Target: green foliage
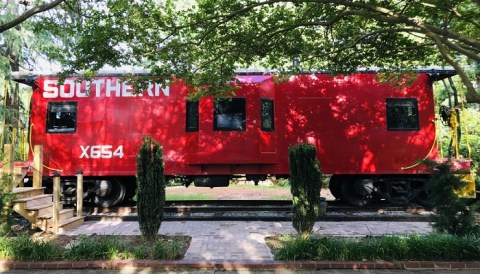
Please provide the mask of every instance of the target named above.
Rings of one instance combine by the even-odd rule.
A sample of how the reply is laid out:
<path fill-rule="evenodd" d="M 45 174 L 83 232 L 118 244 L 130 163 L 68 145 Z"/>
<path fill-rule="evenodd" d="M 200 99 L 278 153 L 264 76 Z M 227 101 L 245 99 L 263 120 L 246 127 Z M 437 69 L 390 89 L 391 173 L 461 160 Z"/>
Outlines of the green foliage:
<path fill-rule="evenodd" d="M 61 247 L 53 243 L 41 241 L 35 241 L 31 239 L 28 235 L 23 235 L 21 236 L 12 238 L 2 237 L 0 239 L 0 259 L 23 260 L 30 260 L 34 261 L 39 260 L 43 260 L 47 261 L 52 260 L 60 260 L 63 258 L 62 251 Z"/>
<path fill-rule="evenodd" d="M 132 257 L 135 258 L 148 259 L 152 259 L 156 260 L 161 259 L 168 260 L 179 259 L 183 257 L 182 250 L 183 246 L 182 245 L 183 243 L 179 241 L 172 241 L 167 244 L 164 242 L 155 242 L 152 244 L 145 243 L 134 248 L 132 252 Z"/>
<path fill-rule="evenodd" d="M 11 191 L 14 183 L 12 175 L 1 174 L 0 181 L 0 237 L 9 233 L 12 222 L 11 217 L 12 209 L 9 204 L 15 199 L 15 195 Z"/>
<path fill-rule="evenodd" d="M 103 237 L 100 241 L 98 238 L 90 237 L 83 235 L 79 238 L 79 242 L 70 249 L 67 256 L 71 260 L 85 260 L 102 259 L 100 260 L 109 259 L 123 259 L 120 255 L 122 251 L 127 249 L 127 246 L 113 236 L 107 237 Z"/>
<path fill-rule="evenodd" d="M 279 178 L 273 183 L 277 186 L 284 187 L 290 187 L 290 180 L 287 178 Z"/>
<path fill-rule="evenodd" d="M 89 1 L 78 1 L 84 17 L 80 18 L 72 5 L 66 5 L 54 15 L 38 21 L 38 30 L 49 30 L 61 44 L 48 48 L 49 55 L 64 64 L 67 74 L 76 71 L 94 72 L 106 65 L 117 67 L 124 65 L 133 65 L 148 69 L 163 83 L 168 80 L 182 78 L 189 84 L 198 88 L 193 97 L 198 98 L 206 94 L 217 96 L 231 94 L 232 88 L 229 81 L 233 79 L 234 69 L 253 67 L 273 68 L 281 75 L 303 71 L 325 69 L 333 72 L 352 72 L 358 68 L 375 66 L 380 68 L 393 69 L 430 65 L 457 65 L 457 72 L 462 73 L 462 67 L 456 60 L 468 59 L 472 63 L 479 62 L 478 19 L 480 15 L 479 5 L 472 0 L 452 1 L 433 0 L 427 5 L 409 0 L 391 1 L 359 1 L 346 0 L 324 1 L 275 1 L 275 5 L 268 1 L 210 0 L 196 1 L 146 1 L 110 0 L 99 6 Z M 467 92 L 475 94 L 470 81 Z M 299 60 L 299 65 L 292 65 L 293 59 Z M 463 77 L 464 83 L 469 82 L 467 77 Z M 450 11 L 458 11 L 459 16 Z"/>
<path fill-rule="evenodd" d="M 438 231 L 460 236 L 473 234 L 480 235 L 480 227 L 475 222 L 474 214 L 478 205 L 474 204 L 468 204 L 472 201 L 459 197 L 456 192 L 466 185 L 452 170 L 451 163 L 447 162 L 443 163 L 427 162 L 433 169 L 432 175 L 426 186 L 426 190 L 432 203 L 436 208 L 436 214 L 432 216 L 433 227 Z"/>
<path fill-rule="evenodd" d="M 67 248 L 53 241 L 41 240 L 34 240 L 27 235 L 22 235 L 18 237 L 0 237 L 0 259 L 42 261 L 50 261 L 69 260 L 73 261 L 86 260 L 102 260 L 125 259 L 151 259 L 156 260 L 161 259 L 168 260 L 179 259 L 183 257 L 183 253 L 187 244 L 187 239 L 178 237 L 168 240 L 162 239 L 158 239 L 154 241 L 142 241 L 130 242 L 123 239 L 128 236 L 116 236 L 112 235 L 102 236 L 90 236 L 82 235 L 75 241 L 71 243 L 71 247 Z M 135 241 L 135 235 L 131 238 Z"/>
<path fill-rule="evenodd" d="M 137 197 L 138 219 L 141 231 L 143 236 L 150 240 L 154 240 L 160 227 L 163 216 L 163 210 L 165 202 L 165 185 L 164 168 L 162 156 L 162 149 L 156 141 L 150 137 L 144 137 L 142 146 L 139 149 L 137 156 Z"/>
<path fill-rule="evenodd" d="M 320 195 L 322 180 L 322 175 L 316 155 L 316 147 L 306 143 L 302 143 L 289 147 L 289 156 L 290 178 L 293 207 L 292 208 L 293 215 L 292 219 L 293 225 L 297 232 L 303 234 L 307 234 L 311 233 L 314 224 L 320 213 Z"/>
<path fill-rule="evenodd" d="M 462 138 L 460 144 L 460 154 L 467 158 L 467 157 L 471 156 L 472 161 L 473 159 L 472 167 L 478 168 L 480 161 L 480 105 L 477 104 L 465 109 L 461 115 L 461 122 Z M 467 144 L 467 138 L 468 140 L 468 147 Z"/>
<path fill-rule="evenodd" d="M 331 238 L 327 237 L 323 238 L 302 237 L 288 238 L 290 237 L 280 239 L 282 246 L 274 252 L 276 260 L 317 260 L 350 261 L 375 260 L 387 260 L 392 261 L 409 260 L 426 261 L 430 260 L 441 261 L 455 261 L 476 260 L 480 260 L 480 238 L 473 236 L 465 236 L 461 237 L 447 234 L 430 234 L 426 235 L 421 235 L 399 236 L 391 235 L 374 238 L 351 239 L 345 238 Z"/>

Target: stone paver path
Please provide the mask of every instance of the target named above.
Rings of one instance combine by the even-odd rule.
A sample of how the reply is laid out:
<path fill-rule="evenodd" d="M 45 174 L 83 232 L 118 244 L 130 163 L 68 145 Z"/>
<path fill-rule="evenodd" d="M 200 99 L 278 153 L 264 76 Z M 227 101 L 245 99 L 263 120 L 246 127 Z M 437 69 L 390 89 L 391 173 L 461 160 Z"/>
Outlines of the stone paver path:
<path fill-rule="evenodd" d="M 230 221 L 163 221 L 159 233 L 163 235 L 187 235 L 192 237 L 191 244 L 183 260 L 206 261 L 269 261 L 274 259 L 265 242 L 265 237 L 286 234 L 296 234 L 291 222 Z M 430 233 L 432 229 L 428 222 L 375 222 L 363 221 L 361 222 L 316 222 L 314 229 L 315 234 L 320 235 L 347 236 L 351 237 L 374 236 L 388 234 Z M 67 235 L 90 234 L 127 235 L 141 235 L 137 222 L 107 221 L 89 221 L 78 227 L 65 233 Z"/>

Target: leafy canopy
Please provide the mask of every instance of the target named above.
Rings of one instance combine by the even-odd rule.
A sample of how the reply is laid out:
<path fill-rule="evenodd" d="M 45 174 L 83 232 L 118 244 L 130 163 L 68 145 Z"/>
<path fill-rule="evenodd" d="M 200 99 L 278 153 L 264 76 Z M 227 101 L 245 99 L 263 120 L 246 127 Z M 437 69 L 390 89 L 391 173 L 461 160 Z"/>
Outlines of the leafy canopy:
<path fill-rule="evenodd" d="M 449 1 L 439 0 L 414 1 L 410 0 L 310 0 L 300 1 L 267 0 L 259 1 L 249 0 L 145 1 L 117 0 L 95 1 L 78 1 L 68 0 L 56 10 L 55 16 L 46 16 L 39 26 L 50 30 L 59 43 L 49 50 L 50 56 L 64 64 L 66 74 L 76 71 L 94 72 L 105 66 L 133 65 L 149 70 L 162 81 L 181 77 L 190 84 L 200 88 L 195 96 L 225 92 L 225 83 L 233 79 L 234 69 L 256 67 L 275 69 L 280 73 L 316 70 L 328 70 L 332 72 L 350 72 L 360 67 L 376 67 L 395 70 L 401 68 L 434 65 L 450 65 L 456 69 L 467 89 L 467 100 L 480 102 L 480 95 L 474 84 L 475 79 L 469 78 L 461 61 L 476 67 L 480 61 L 480 1 L 464 0 Z M 294 59 L 299 61 L 297 67 L 292 64 Z"/>

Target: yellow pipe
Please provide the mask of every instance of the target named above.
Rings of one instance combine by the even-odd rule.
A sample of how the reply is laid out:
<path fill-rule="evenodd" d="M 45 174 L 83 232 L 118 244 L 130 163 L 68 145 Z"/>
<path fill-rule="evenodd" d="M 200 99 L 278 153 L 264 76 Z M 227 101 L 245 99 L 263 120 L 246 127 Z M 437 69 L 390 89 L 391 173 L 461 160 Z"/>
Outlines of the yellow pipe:
<path fill-rule="evenodd" d="M 31 139 L 32 130 L 33 126 L 33 122 L 30 126 L 29 135 L 29 143 L 30 149 L 33 155 L 33 149 Z M 64 170 L 58 169 L 57 169 L 47 166 L 42 163 L 42 166 L 47 169 L 49 170 L 62 172 Z"/>
<path fill-rule="evenodd" d="M 428 157 L 432 152 L 434 148 L 436 143 L 437 143 L 437 132 L 436 134 L 437 129 L 436 125 L 435 120 L 432 120 L 432 122 L 434 126 L 434 133 L 435 135 L 433 140 L 434 140 L 429 151 L 422 160 L 418 161 L 415 163 L 409 166 L 405 167 L 401 167 L 402 170 L 405 170 L 413 168 L 421 164 L 424 160 L 428 158 Z"/>

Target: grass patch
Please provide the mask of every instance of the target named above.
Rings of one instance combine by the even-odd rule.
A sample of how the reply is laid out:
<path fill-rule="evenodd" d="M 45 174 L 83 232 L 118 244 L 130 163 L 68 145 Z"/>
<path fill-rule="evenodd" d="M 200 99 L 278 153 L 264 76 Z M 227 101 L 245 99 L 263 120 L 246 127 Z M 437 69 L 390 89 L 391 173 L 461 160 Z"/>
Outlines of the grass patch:
<path fill-rule="evenodd" d="M 166 201 L 181 200 L 222 200 L 227 199 L 231 200 L 238 199 L 261 199 L 270 200 L 274 199 L 291 200 L 290 188 L 287 186 L 261 185 L 256 186 L 252 184 L 242 184 L 234 185 L 232 184 L 228 187 L 211 188 L 201 187 L 196 187 L 192 185 L 187 188 L 183 187 L 166 187 Z"/>
<path fill-rule="evenodd" d="M 191 200 L 214 200 L 217 198 L 213 195 L 210 195 L 202 193 L 183 193 L 185 194 L 179 193 L 167 193 L 166 196 L 166 201 L 172 201 Z"/>
<path fill-rule="evenodd" d="M 183 258 L 192 238 L 185 236 L 158 236 L 156 240 L 152 242 L 148 242 L 141 236 L 137 235 L 133 236 L 129 235 L 97 235 L 87 236 L 83 235 L 75 236 L 57 235 L 59 236 L 50 235 L 47 237 L 34 237 L 27 234 L 15 237 L 0 237 L 0 259 L 17 260 L 42 261 L 51 261 L 66 260 L 70 261 L 87 260 L 139 259 L 168 260 L 177 260 Z"/>
<path fill-rule="evenodd" d="M 385 236 L 373 238 L 364 238 L 358 239 L 325 237 L 321 238 L 293 236 L 271 237 L 267 239 L 267 243 L 271 249 L 274 255 L 276 260 L 323 260 L 346 261 L 379 260 L 401 261 L 406 260 L 412 260 L 461 261 L 465 261 L 480 260 L 480 238 L 477 236 L 468 236 L 462 237 L 445 234 L 434 234 L 424 235 L 394 236 Z"/>
<path fill-rule="evenodd" d="M 232 188 L 240 189 L 253 190 L 284 190 L 282 189 L 290 190 L 290 186 L 272 185 L 235 185 L 231 186 L 228 187 Z"/>

